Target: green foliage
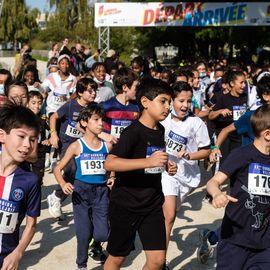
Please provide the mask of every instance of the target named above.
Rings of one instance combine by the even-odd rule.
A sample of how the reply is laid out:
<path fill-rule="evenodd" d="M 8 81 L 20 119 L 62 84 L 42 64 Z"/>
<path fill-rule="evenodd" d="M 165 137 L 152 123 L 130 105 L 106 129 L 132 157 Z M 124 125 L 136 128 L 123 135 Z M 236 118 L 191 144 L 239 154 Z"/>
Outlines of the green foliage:
<path fill-rule="evenodd" d="M 88 6 L 88 0 L 64 0 L 60 1 L 54 0 L 50 0 L 49 4 L 51 8 L 55 8 L 55 14 L 50 16 L 47 13 L 47 20 L 46 29 L 40 30 L 38 34 L 34 37 L 46 43 L 51 42 L 58 42 L 62 40 L 67 37 L 72 41 L 76 42 L 80 42 L 89 46 L 93 47 L 97 47 L 97 43 L 98 39 L 97 31 L 94 27 L 94 20 L 93 16 L 94 10 Z M 78 2 L 78 5 L 75 3 Z"/>
<path fill-rule="evenodd" d="M 30 39 L 32 34 L 37 28 L 36 18 L 38 13 L 38 9 L 31 10 L 30 12 L 28 11 L 24 0 L 15 0 L 11 1 L 5 1 L 4 3 L 0 20 L 0 40 L 3 41 L 14 41 L 12 42 L 20 41 L 24 42 Z"/>
<path fill-rule="evenodd" d="M 32 55 L 32 56 L 34 59 L 47 62 L 48 61 L 48 57 L 46 57 L 38 55 Z"/>

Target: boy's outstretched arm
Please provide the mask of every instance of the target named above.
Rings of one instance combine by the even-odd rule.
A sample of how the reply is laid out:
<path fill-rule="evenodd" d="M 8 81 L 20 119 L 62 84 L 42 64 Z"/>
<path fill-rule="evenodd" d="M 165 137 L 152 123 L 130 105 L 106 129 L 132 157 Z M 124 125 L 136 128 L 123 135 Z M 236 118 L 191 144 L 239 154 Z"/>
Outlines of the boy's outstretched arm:
<path fill-rule="evenodd" d="M 227 180 L 228 176 L 222 172 L 219 171 L 208 181 L 207 186 L 207 190 L 209 194 L 213 197 L 213 199 L 212 203 L 213 207 L 218 208 L 225 207 L 230 201 L 232 202 L 236 202 L 239 200 L 235 198 L 228 195 L 224 192 L 221 191 L 219 187 L 221 185 Z"/>
<path fill-rule="evenodd" d="M 26 218 L 26 225 L 21 237 L 20 241 L 18 245 L 14 251 L 12 252 L 4 259 L 3 264 L 1 270 L 7 270 L 11 269 L 14 270 L 18 269 L 19 262 L 23 255 L 26 249 L 33 237 L 35 233 L 36 227 L 36 217 L 32 217 L 28 216 Z"/>
<path fill-rule="evenodd" d="M 131 159 L 121 158 L 115 155 L 111 154 L 108 155 L 105 162 L 105 169 L 108 171 L 115 171 L 120 172 L 136 170 L 142 169 L 146 168 L 159 167 L 165 166 L 168 160 L 168 154 L 164 152 L 160 151 L 155 151 L 150 157 L 137 159 Z"/>

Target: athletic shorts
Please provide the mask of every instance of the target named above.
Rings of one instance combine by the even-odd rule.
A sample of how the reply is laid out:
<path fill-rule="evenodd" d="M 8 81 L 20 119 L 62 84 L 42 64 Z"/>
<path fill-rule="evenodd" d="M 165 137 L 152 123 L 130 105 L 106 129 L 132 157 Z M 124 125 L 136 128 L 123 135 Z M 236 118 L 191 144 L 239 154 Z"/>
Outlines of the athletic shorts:
<path fill-rule="evenodd" d="M 108 253 L 113 256 L 119 256 L 124 257 L 128 255 L 134 249 L 134 245 L 136 234 L 137 232 L 139 236 L 144 250 L 166 250 L 166 235 L 164 217 L 163 213 L 162 208 L 150 212 L 146 214 L 139 214 L 131 212 L 124 208 L 115 204 L 111 203 L 109 209 L 110 234 L 109 235 L 107 249 Z"/>
<path fill-rule="evenodd" d="M 173 177 L 169 177 L 165 175 L 165 177 L 163 174 L 161 184 L 162 182 L 162 189 L 164 196 L 167 196 L 172 195 L 177 197 L 177 209 L 182 204 L 185 199 L 192 190 L 192 187 L 189 187 L 189 186 L 182 183 Z"/>

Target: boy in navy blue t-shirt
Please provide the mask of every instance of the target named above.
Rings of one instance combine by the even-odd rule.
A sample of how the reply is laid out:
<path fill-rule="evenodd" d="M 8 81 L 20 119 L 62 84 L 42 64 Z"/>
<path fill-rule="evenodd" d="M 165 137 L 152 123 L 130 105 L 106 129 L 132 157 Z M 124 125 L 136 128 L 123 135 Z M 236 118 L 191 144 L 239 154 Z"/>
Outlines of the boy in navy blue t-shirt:
<path fill-rule="evenodd" d="M 51 135 L 50 142 L 54 148 L 60 148 L 60 158 L 63 157 L 69 145 L 75 141 L 82 136 L 81 132 L 77 128 L 77 119 L 80 112 L 92 102 L 93 102 L 96 96 L 97 85 L 92 79 L 88 78 L 82 78 L 77 82 L 76 89 L 76 98 L 71 99 L 57 110 L 50 118 L 50 131 Z M 63 193 L 62 189 L 59 187 L 54 191 L 48 195 L 47 200 L 49 211 L 52 217 L 57 218 L 61 217 L 62 212 L 61 207 L 62 202 L 67 198 L 67 195 Z M 75 174 L 76 168 L 74 161 L 71 161 L 65 166 L 64 171 L 64 176 L 67 182 L 73 183 L 75 178 Z M 58 135 L 56 129 L 57 121 L 60 121 L 60 130 Z"/>
<path fill-rule="evenodd" d="M 217 270 L 232 269 L 270 269 L 270 228 L 269 224 L 270 210 L 270 121 L 270 105 L 264 105 L 255 111 L 251 118 L 251 124 L 255 137 L 253 144 L 246 145 L 234 150 L 227 158 L 221 166 L 219 172 L 207 183 L 207 190 L 213 198 L 212 204 L 215 208 L 226 207 L 220 234 L 220 239 L 217 249 Z M 222 192 L 219 187 L 230 177 L 230 196 Z"/>
<path fill-rule="evenodd" d="M 252 129 L 250 120 L 255 110 L 250 110 L 252 111 L 248 111 L 243 115 L 236 121 L 223 129 L 218 136 L 217 139 L 209 157 L 210 161 L 212 164 L 218 160 L 218 157 L 222 155 L 220 147 L 225 140 L 229 136 L 230 132 L 236 131 L 238 134 L 242 135 L 242 145 L 246 145 L 252 143 L 254 139 L 254 134 Z M 200 244 L 197 252 L 198 260 L 202 263 L 206 263 L 210 255 L 212 250 L 218 241 L 219 229 L 212 231 L 206 228 L 200 231 Z M 265 74 L 257 84 L 256 88 L 258 97 L 262 104 L 270 104 L 270 76 Z"/>
<path fill-rule="evenodd" d="M 36 220 L 40 213 L 40 201 L 41 199 L 40 186 L 37 176 L 30 172 L 25 171 L 19 167 L 19 164 L 28 158 L 37 144 L 39 129 L 39 120 L 31 110 L 22 106 L 18 106 L 14 105 L 5 105 L 0 108 L 0 141 L 1 145 L 0 162 L 0 257 L 0 269 L 17 269 L 21 258 L 25 250 L 34 236 L 36 225 Z M 26 215 L 26 225 L 21 236 L 19 231 L 21 223 Z"/>

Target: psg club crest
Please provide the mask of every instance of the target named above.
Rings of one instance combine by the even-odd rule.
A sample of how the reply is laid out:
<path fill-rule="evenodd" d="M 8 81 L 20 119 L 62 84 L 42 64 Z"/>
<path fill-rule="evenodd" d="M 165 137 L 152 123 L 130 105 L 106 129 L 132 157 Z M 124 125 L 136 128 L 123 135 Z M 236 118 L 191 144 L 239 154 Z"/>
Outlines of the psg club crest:
<path fill-rule="evenodd" d="M 12 193 L 12 199 L 16 200 L 14 201 L 19 201 L 23 199 L 24 195 L 24 191 L 20 188 L 16 188 Z"/>

